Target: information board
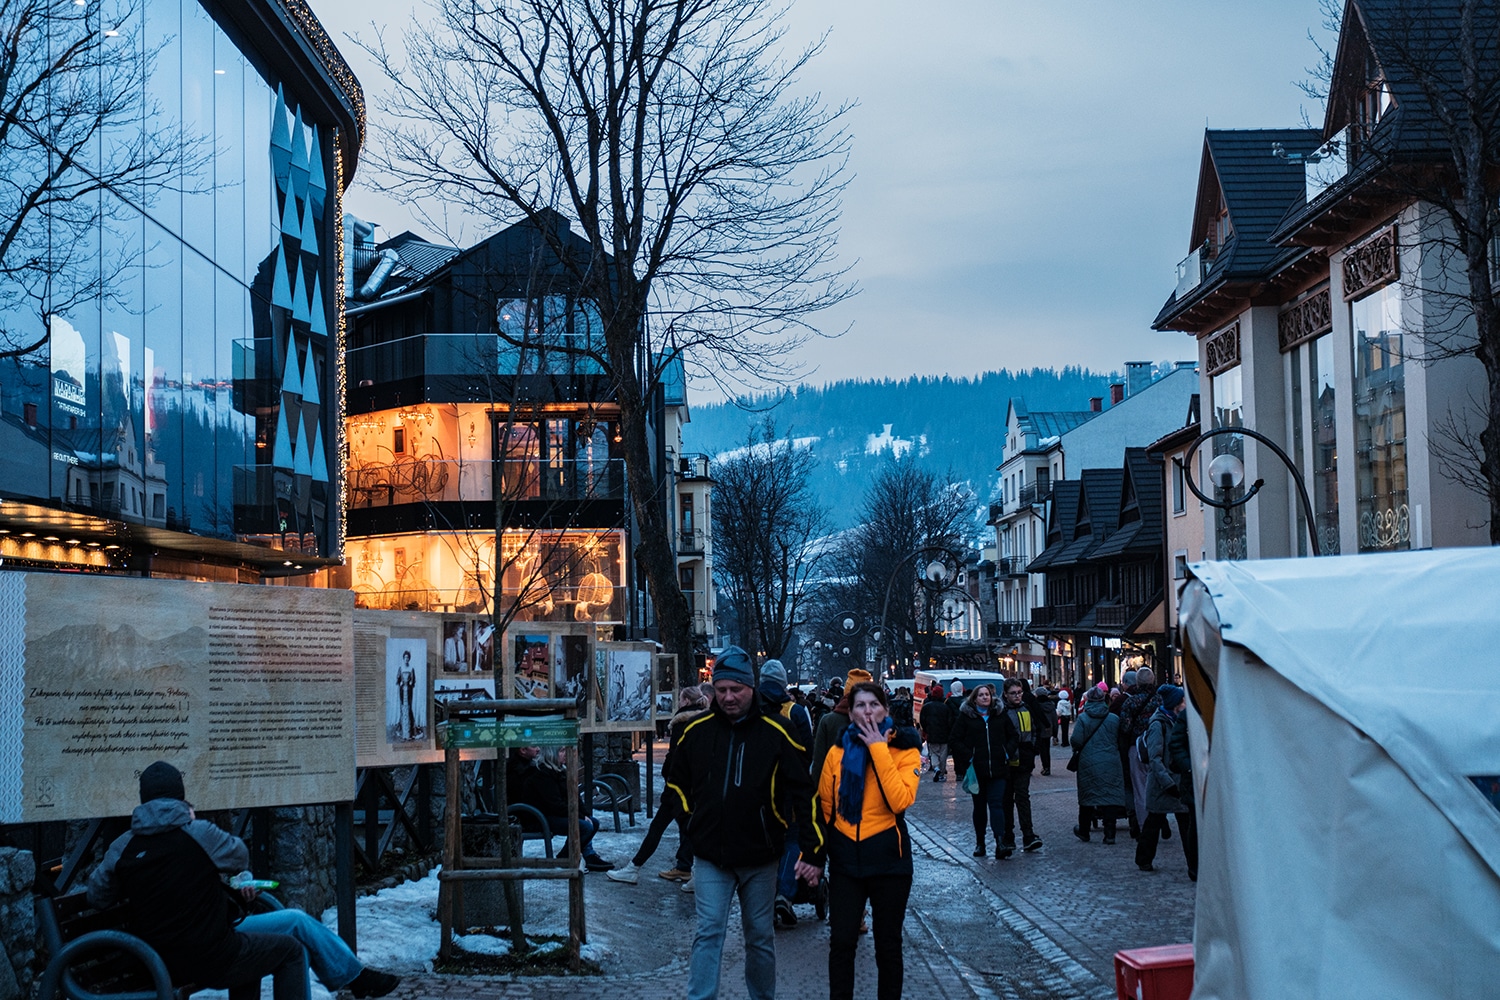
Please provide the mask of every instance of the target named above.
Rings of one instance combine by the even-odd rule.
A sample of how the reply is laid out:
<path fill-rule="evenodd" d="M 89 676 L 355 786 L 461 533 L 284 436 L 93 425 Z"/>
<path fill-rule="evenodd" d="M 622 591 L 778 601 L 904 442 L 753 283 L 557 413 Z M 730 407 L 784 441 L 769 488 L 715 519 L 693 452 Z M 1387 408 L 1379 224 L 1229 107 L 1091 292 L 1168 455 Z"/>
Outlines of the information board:
<path fill-rule="evenodd" d="M 32 822 L 126 815 L 138 804 L 138 775 L 152 762 L 165 759 L 183 772 L 188 797 L 200 811 L 350 800 L 355 782 L 352 593 L 340 590 L 211 584 L 134 578 L 0 572 L 0 823 Z"/>
<path fill-rule="evenodd" d="M 471 748 L 570 747 L 576 746 L 579 739 L 579 727 L 576 720 L 557 718 L 537 718 L 533 719 L 512 719 L 498 722 L 494 720 L 451 720 L 438 726 L 439 745 Z"/>

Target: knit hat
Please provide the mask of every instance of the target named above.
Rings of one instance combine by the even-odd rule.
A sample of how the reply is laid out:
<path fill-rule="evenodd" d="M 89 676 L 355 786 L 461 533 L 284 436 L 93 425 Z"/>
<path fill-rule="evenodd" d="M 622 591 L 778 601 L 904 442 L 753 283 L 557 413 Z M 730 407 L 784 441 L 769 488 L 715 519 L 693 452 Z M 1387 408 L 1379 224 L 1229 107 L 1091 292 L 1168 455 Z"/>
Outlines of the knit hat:
<path fill-rule="evenodd" d="M 748 687 L 755 687 L 755 681 L 753 664 L 748 654 L 740 647 L 731 645 L 723 650 L 716 659 L 712 676 L 714 683 L 724 680 L 732 681 Z"/>
<path fill-rule="evenodd" d="M 1064 701 L 1070 700 L 1070 696 L 1068 690 L 1063 690 L 1058 693 L 1059 700 Z"/>
<path fill-rule="evenodd" d="M 140 801 L 144 803 L 161 798 L 185 800 L 185 790 L 182 775 L 175 767 L 164 761 L 156 761 L 142 772 L 139 779 Z"/>
<path fill-rule="evenodd" d="M 1133 669 L 1124 672 L 1121 680 L 1122 686 L 1129 686 L 1136 684 L 1137 672 Z"/>
<path fill-rule="evenodd" d="M 763 696 L 779 704 L 787 700 L 788 696 L 787 683 L 787 675 L 784 665 L 778 660 L 773 659 L 767 661 L 761 666 L 759 690 Z"/>
<path fill-rule="evenodd" d="M 845 684 L 846 689 L 860 683 L 868 683 L 873 681 L 873 675 L 868 671 L 861 668 L 853 668 L 849 670 Z"/>
<path fill-rule="evenodd" d="M 773 681 L 785 688 L 788 678 L 787 672 L 782 662 L 776 659 L 771 659 L 762 664 L 760 672 L 761 682 Z"/>
<path fill-rule="evenodd" d="M 962 696 L 964 693 L 964 687 L 962 682 L 958 680 L 954 680 L 950 686 L 949 691 L 950 695 L 955 696 Z"/>
<path fill-rule="evenodd" d="M 1163 684 L 1156 690 L 1162 700 L 1162 707 L 1168 710 L 1172 710 L 1178 707 L 1183 701 L 1186 693 L 1182 687 L 1170 684 Z"/>

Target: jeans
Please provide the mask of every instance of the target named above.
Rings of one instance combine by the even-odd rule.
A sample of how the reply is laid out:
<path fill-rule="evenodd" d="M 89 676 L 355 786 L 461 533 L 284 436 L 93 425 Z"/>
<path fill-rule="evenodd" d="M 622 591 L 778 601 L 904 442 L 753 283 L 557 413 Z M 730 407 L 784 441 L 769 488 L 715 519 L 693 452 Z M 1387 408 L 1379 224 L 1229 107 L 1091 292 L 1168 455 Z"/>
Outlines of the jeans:
<path fill-rule="evenodd" d="M 310 915 L 296 909 L 283 909 L 276 911 L 249 915 L 238 924 L 236 930 L 241 933 L 289 935 L 297 940 L 307 952 L 309 964 L 321 983 L 332 993 L 351 982 L 364 966 L 338 935 Z"/>
<path fill-rule="evenodd" d="M 740 903 L 746 955 L 745 980 L 750 1000 L 774 1000 L 776 983 L 774 932 L 774 902 L 778 864 L 774 861 L 760 866 L 741 868 L 724 868 L 700 858 L 694 868 L 695 903 L 697 923 L 690 960 L 687 1000 L 714 1000 L 718 995 L 723 947 L 731 901 L 737 895 Z"/>
<path fill-rule="evenodd" d="M 1037 742 L 1037 755 L 1042 765 L 1043 771 L 1050 772 L 1051 767 L 1050 752 L 1051 741 L 1050 737 L 1045 738 L 1039 738 Z"/>
<path fill-rule="evenodd" d="M 894 875 L 858 878 L 838 873 L 829 882 L 830 944 L 828 970 L 830 1000 L 853 1000 L 855 984 L 855 960 L 859 936 L 858 929 L 868 899 L 872 920 L 873 951 L 878 975 L 877 1000 L 900 1000 L 903 982 L 902 931 L 912 880 L 912 875 Z"/>
<path fill-rule="evenodd" d="M 579 827 L 582 844 L 581 854 L 586 858 L 594 854 L 590 844 L 599 827 L 599 823 L 593 816 L 579 816 Z M 545 817 L 552 834 L 567 837 L 569 828 L 568 817 Z M 566 846 L 563 854 L 566 856 Z"/>
<path fill-rule="evenodd" d="M 240 945 L 238 957 L 217 977 L 200 985 L 215 989 L 227 989 L 231 1000 L 259 1000 L 261 979 L 268 974 L 273 975 L 273 1000 L 310 1000 L 310 984 L 307 953 L 294 937 L 280 934 L 237 932 Z"/>
<path fill-rule="evenodd" d="M 1059 716 L 1058 723 L 1057 741 L 1060 746 L 1065 746 L 1069 745 L 1069 730 L 1071 723 L 1071 717 L 1065 716 Z"/>
<path fill-rule="evenodd" d="M 1010 767 L 1011 775 L 1003 794 L 1002 807 L 1004 819 L 1002 846 L 1014 846 L 1014 821 L 1018 816 L 1023 841 L 1031 841 L 1034 836 L 1029 789 L 1034 763 L 1024 752 L 1019 765 Z"/>
<path fill-rule="evenodd" d="M 681 800 L 674 792 L 663 796 L 662 801 L 641 845 L 631 863 L 637 867 L 644 865 L 654 854 L 669 823 L 676 821 L 679 842 L 676 854 L 676 868 L 682 871 L 691 871 L 693 862 L 691 844 L 686 831 L 686 815 L 682 810 Z"/>
<path fill-rule="evenodd" d="M 931 771 L 936 775 L 946 773 L 948 755 L 948 743 L 936 743 L 929 740 L 928 745 Z"/>
<path fill-rule="evenodd" d="M 1160 833 L 1168 827 L 1168 814 L 1149 812 L 1136 844 L 1136 861 L 1138 865 L 1149 865 L 1154 862 Z M 1198 861 L 1198 850 L 1195 813 L 1190 809 L 1185 812 L 1170 814 L 1176 817 L 1190 877 L 1196 880 Z"/>
<path fill-rule="evenodd" d="M 993 778 L 988 781 L 981 780 L 978 792 L 973 795 L 973 822 L 976 838 L 976 844 L 980 849 L 984 846 L 987 816 L 998 842 L 1003 825 L 1002 805 L 1006 791 L 1007 783 L 1004 778 Z"/>
<path fill-rule="evenodd" d="M 777 894 L 790 901 L 795 897 L 798 887 L 795 866 L 800 857 L 800 843 L 798 834 L 799 826 L 794 820 L 789 825 L 787 830 L 784 850 L 778 866 L 777 885 Z"/>

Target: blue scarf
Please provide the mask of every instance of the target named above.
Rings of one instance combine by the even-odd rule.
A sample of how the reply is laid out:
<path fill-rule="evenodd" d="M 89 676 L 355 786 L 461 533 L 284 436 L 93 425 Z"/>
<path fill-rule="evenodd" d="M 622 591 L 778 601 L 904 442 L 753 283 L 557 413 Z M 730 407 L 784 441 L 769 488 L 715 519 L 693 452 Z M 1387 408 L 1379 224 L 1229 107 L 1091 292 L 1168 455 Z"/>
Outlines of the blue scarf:
<path fill-rule="evenodd" d="M 840 744 L 843 750 L 838 796 L 838 814 L 848 822 L 856 825 L 861 821 L 868 759 L 868 749 L 858 735 L 858 728 L 852 723 L 841 733 Z M 883 736 L 894 728 L 894 720 L 888 717 L 879 726 L 880 731 Z"/>

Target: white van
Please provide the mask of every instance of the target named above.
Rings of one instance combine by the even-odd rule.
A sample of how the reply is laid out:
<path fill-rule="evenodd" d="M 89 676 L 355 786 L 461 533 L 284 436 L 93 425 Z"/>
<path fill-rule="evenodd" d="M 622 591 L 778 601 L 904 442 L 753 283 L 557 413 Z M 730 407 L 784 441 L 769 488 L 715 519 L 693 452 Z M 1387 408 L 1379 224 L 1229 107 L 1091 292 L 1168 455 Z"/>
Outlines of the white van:
<path fill-rule="evenodd" d="M 982 684 L 993 684 L 997 695 L 1001 692 L 1006 676 L 1000 673 L 977 670 L 918 670 L 910 683 L 914 683 L 913 698 L 913 706 L 914 718 L 920 719 L 921 708 L 927 693 L 933 683 L 939 683 L 946 695 L 949 691 L 954 680 L 962 682 L 965 694 Z"/>

